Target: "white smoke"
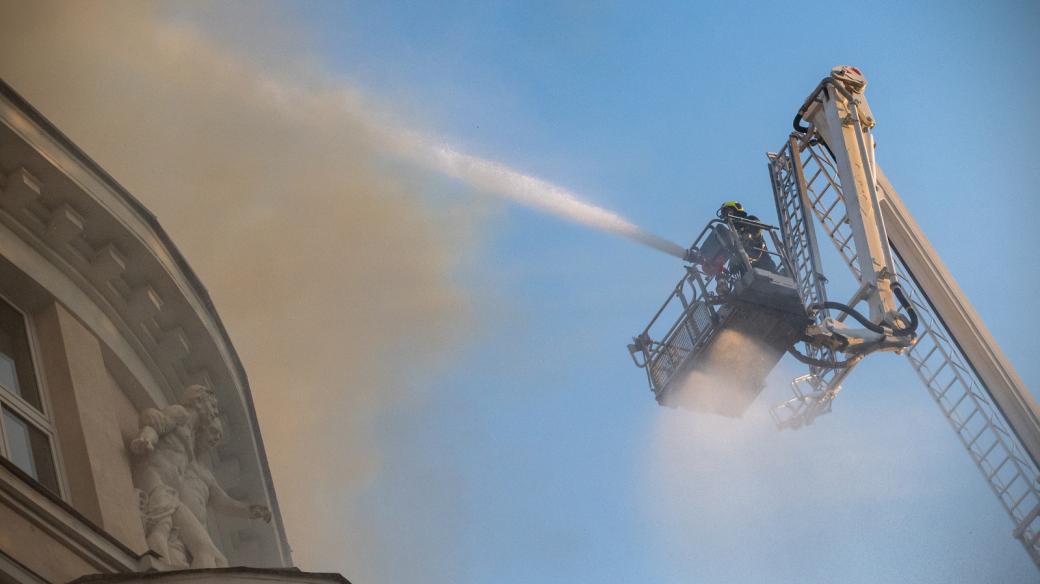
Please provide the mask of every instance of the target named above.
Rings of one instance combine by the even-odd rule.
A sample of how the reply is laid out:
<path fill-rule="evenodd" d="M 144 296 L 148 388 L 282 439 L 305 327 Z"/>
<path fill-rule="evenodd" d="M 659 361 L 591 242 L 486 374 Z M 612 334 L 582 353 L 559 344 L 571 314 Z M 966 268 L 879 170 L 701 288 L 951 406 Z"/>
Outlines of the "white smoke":
<path fill-rule="evenodd" d="M 480 208 L 467 203 L 463 212 L 426 205 L 421 195 L 430 170 L 443 173 L 487 193 L 640 241 L 678 256 L 682 248 L 646 234 L 619 216 L 589 204 L 568 191 L 490 161 L 464 155 L 402 129 L 403 124 L 379 111 L 352 87 L 306 69 L 266 70 L 193 27 L 169 22 L 156 2 L 0 1 L 0 74 L 154 211 L 209 288 L 249 373 L 281 508 L 296 560 L 305 568 L 344 571 L 361 582 L 458 581 L 451 547 L 463 537 L 443 521 L 437 539 L 405 547 L 363 501 L 386 461 L 375 426 L 383 414 L 423 398 L 426 384 L 418 380 L 445 365 L 476 323 L 472 307 L 481 301 L 457 283 L 456 274 L 481 238 Z M 434 514 L 452 500 L 458 478 L 442 463 L 423 486 Z M 384 162 L 388 155 L 412 162 L 390 172 Z M 286 23 L 279 19 L 273 29 L 284 33 Z"/>

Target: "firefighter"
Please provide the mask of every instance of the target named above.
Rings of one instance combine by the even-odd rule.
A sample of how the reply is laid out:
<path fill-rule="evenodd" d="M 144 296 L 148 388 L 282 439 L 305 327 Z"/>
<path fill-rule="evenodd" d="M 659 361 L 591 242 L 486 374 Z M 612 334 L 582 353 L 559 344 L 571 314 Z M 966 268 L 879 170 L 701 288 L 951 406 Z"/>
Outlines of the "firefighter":
<path fill-rule="evenodd" d="M 753 267 L 761 268 L 773 272 L 777 271 L 776 265 L 767 251 L 761 228 L 739 221 L 734 221 L 733 225 L 736 231 Z M 758 217 L 747 213 L 741 203 L 736 201 L 728 201 L 723 204 L 716 213 L 719 218 L 725 220 L 732 218 L 744 219 L 756 222 L 761 222 Z"/>

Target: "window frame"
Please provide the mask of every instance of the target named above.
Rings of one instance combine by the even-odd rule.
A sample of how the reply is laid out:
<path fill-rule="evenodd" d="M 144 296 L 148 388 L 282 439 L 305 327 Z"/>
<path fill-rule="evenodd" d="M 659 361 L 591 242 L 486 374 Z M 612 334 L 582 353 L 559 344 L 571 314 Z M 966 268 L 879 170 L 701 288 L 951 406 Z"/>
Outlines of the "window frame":
<path fill-rule="evenodd" d="M 0 291 L 0 300 L 21 316 L 29 348 L 29 356 L 35 377 L 40 403 L 40 409 L 21 396 L 0 385 L 0 456 L 10 463 L 14 464 L 9 452 L 4 427 L 2 409 L 6 408 L 44 434 L 49 443 L 58 491 L 54 492 L 33 476 L 33 480 L 45 489 L 64 500 L 68 498 L 69 489 L 66 479 L 60 445 L 59 435 L 53 417 L 53 407 L 50 399 L 45 372 L 41 366 L 41 352 L 34 319 L 31 314 L 27 312 Z"/>

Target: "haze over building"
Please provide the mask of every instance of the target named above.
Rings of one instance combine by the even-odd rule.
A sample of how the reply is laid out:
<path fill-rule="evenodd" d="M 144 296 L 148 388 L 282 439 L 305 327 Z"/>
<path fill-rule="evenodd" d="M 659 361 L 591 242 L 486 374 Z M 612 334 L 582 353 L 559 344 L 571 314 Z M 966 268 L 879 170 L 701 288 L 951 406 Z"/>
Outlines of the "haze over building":
<path fill-rule="evenodd" d="M 152 214 L 8 85 L 0 85 L 0 431 L 0 582 L 64 582 L 87 576 L 84 581 L 137 581 L 134 573 L 175 571 L 198 567 L 217 571 L 214 578 L 246 580 L 256 577 L 306 581 L 345 581 L 339 575 L 307 575 L 294 570 L 245 372 L 205 287 Z"/>

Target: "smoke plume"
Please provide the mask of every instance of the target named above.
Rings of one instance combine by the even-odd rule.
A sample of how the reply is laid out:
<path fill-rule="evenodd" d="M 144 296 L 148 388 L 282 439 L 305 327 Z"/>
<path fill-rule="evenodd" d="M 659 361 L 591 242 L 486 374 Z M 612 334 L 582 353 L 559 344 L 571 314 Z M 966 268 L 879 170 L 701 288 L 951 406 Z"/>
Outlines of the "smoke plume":
<path fill-rule="evenodd" d="M 387 144 L 357 93 L 298 68 L 287 73 L 302 82 L 289 86 L 187 26 L 170 23 L 146 2 L 1 2 L 0 7 L 0 74 L 154 211 L 210 290 L 249 373 L 294 557 L 303 568 L 339 571 L 365 582 L 387 581 L 387 572 L 417 581 L 420 574 L 399 574 L 389 551 L 399 551 L 356 501 L 379 471 L 380 449 L 372 438 L 372 420 L 421 394 L 420 373 L 431 377 L 470 327 L 469 298 L 452 281 L 471 253 L 484 210 L 463 198 L 457 208 L 423 206 L 421 175 L 381 170 L 379 145 Z M 415 559 L 424 576 L 447 581 L 436 552 L 432 550 Z M 452 477 L 430 476 L 431 490 Z"/>
<path fill-rule="evenodd" d="M 423 205 L 424 169 L 455 178 L 467 187 L 623 237 L 682 258 L 683 247 L 644 231 L 621 216 L 584 201 L 574 193 L 492 161 L 464 154 L 404 127 L 370 105 L 357 91 L 332 81 L 304 57 L 240 54 L 146 2 L 0 2 L 0 74 L 153 210 L 209 288 L 248 370 L 284 517 L 297 561 L 306 569 L 342 571 L 365 582 L 385 581 L 391 572 L 397 579 L 451 580 L 452 567 L 437 560 L 448 555 L 425 549 L 412 563 L 423 571 L 411 575 L 383 550 L 397 549 L 356 501 L 379 471 L 381 457 L 370 426 L 385 412 L 421 395 L 422 375 L 432 376 L 471 326 L 470 298 L 452 282 L 472 252 L 486 208 L 464 196 L 454 209 Z M 267 40 L 296 38 L 285 19 L 260 15 L 253 10 L 233 16 Z M 385 157 L 408 161 L 413 171 L 386 170 Z M 199 10 L 218 10 L 209 5 L 190 5 Z"/>

